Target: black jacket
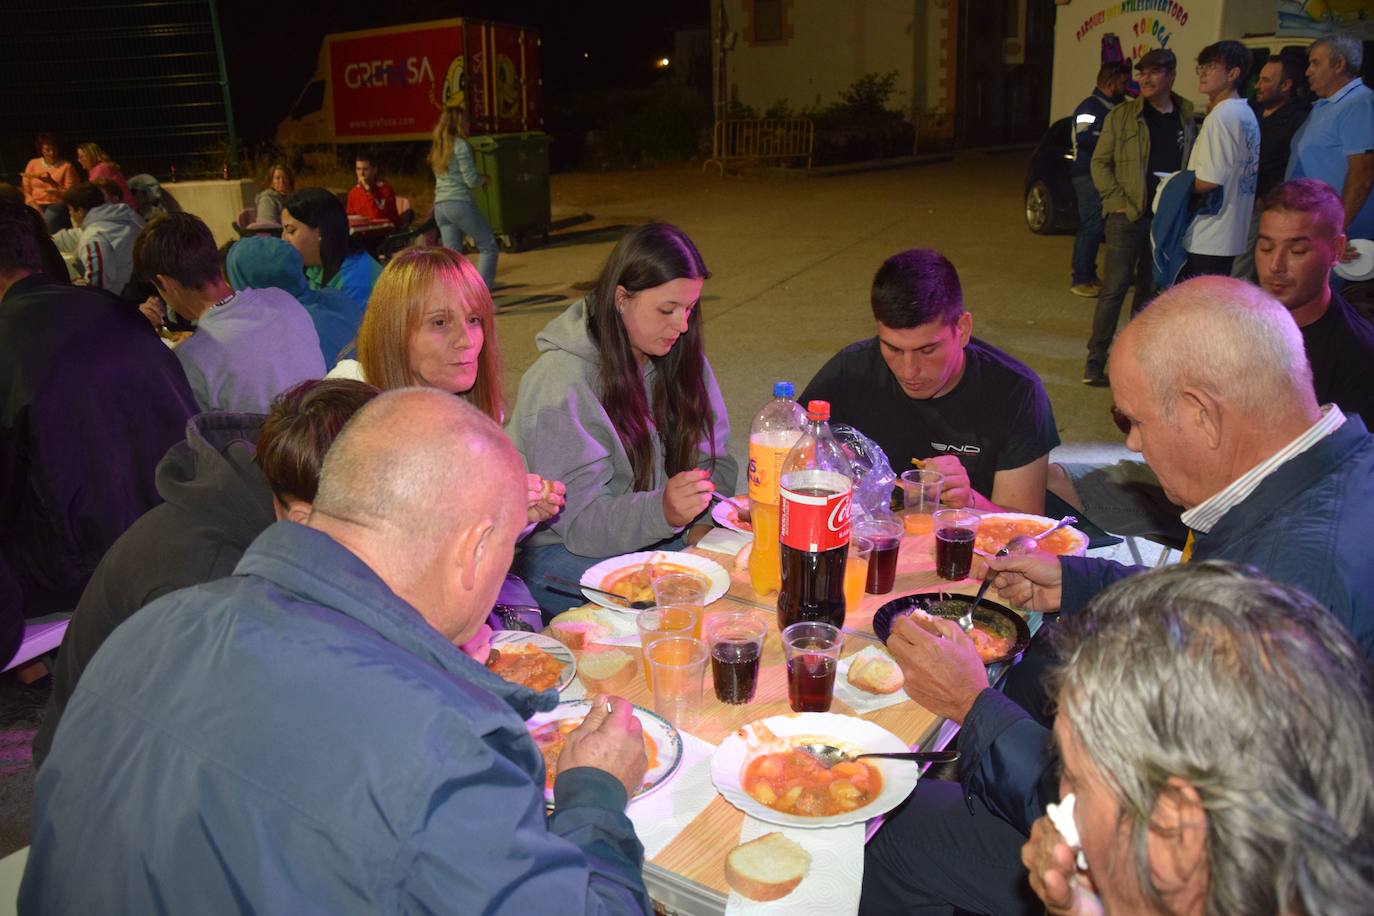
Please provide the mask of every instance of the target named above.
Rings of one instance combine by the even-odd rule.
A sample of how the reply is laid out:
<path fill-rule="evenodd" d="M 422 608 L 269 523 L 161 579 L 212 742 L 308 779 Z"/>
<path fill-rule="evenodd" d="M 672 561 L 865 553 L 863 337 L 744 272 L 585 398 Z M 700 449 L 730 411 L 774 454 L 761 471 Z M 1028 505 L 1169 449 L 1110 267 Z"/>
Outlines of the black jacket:
<path fill-rule="evenodd" d="M 26 617 L 71 610 L 103 553 L 137 518 L 159 501 L 154 484 L 155 467 L 169 447 L 181 439 L 186 421 L 195 411 L 195 401 L 180 365 L 135 306 L 103 291 L 57 283 L 41 273 L 14 282 L 0 301 L 0 551 L 20 589 Z"/>
<path fill-rule="evenodd" d="M 194 417 L 186 424 L 186 438 L 169 451 L 157 468 L 157 490 L 165 501 L 142 516 L 118 539 L 101 561 L 80 599 L 53 669 L 53 687 L 44 721 L 35 738 L 32 749 L 36 766 L 46 756 L 59 721 L 88 663 L 114 629 L 145 605 L 171 591 L 229 576 L 252 540 L 275 520 L 270 489 L 252 457 L 263 417 L 256 414 L 208 413 Z"/>

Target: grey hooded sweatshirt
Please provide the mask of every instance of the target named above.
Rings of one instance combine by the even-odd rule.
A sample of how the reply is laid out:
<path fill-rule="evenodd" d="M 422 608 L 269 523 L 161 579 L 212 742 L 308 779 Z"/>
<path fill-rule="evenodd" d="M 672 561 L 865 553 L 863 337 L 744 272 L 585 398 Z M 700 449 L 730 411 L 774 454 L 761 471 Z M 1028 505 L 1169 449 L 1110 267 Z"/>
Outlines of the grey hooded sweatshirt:
<path fill-rule="evenodd" d="M 666 521 L 661 503 L 667 479 L 661 445 L 656 435 L 653 439 L 653 486 L 649 491 L 633 491 L 633 467 L 596 390 L 599 355 L 588 331 L 586 299 L 574 303 L 535 337 L 540 355 L 521 380 L 516 405 L 506 430 L 526 460 L 527 469 L 547 479 L 563 481 L 567 488 L 566 505 L 554 519 L 537 527 L 526 543 L 535 546 L 562 543 L 572 554 L 588 557 L 606 557 L 639 550 L 682 531 Z M 709 361 L 705 361 L 704 381 L 714 416 L 715 459 L 711 479 L 719 493 L 734 494 L 739 466 L 728 450 L 729 424 L 727 411 Z M 649 360 L 644 373 L 645 390 L 650 392 L 657 362 Z M 697 467 L 710 467 L 707 441 L 700 444 Z"/>
<path fill-rule="evenodd" d="M 59 249 L 76 257 L 87 285 L 121 295 L 132 278 L 132 262 L 134 241 L 144 225 L 144 220 L 140 215 L 124 203 L 98 205 L 87 212 L 80 228 L 63 230 L 54 237 Z"/>

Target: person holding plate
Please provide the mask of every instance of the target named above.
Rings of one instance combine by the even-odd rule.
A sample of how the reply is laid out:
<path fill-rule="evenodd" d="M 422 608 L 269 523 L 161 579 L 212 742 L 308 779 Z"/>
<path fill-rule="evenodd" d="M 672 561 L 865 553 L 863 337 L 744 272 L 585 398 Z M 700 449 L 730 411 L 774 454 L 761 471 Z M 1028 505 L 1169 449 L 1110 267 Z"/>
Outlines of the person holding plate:
<path fill-rule="evenodd" d="M 544 578 L 551 573 L 574 581 L 599 559 L 639 550 L 680 548 L 699 539 L 710 526 L 706 517 L 712 491 L 734 494 L 738 465 L 728 450 L 729 416 L 702 343 L 701 291 L 709 273 L 698 250 L 683 231 L 666 223 L 649 223 L 631 230 L 615 247 L 588 296 L 572 305 L 535 336 L 540 355 L 521 381 L 516 408 L 506 428 L 532 472 L 567 483 L 567 496 L 562 511 L 534 529 L 512 567 L 530 585 L 541 608 L 551 615 L 583 602 L 583 597 L 549 589 Z"/>

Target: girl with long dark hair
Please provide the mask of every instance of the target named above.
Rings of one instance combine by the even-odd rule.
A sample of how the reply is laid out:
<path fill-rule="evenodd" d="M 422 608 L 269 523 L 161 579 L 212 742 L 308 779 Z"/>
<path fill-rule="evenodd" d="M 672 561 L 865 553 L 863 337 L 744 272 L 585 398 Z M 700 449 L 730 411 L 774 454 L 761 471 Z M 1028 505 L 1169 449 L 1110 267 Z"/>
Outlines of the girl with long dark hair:
<path fill-rule="evenodd" d="M 286 202 L 281 212 L 283 231 L 282 237 L 301 253 L 306 275 L 312 289 L 329 288 L 343 290 L 361 310 L 365 308 L 376 280 L 382 269 L 380 264 L 351 240 L 345 208 L 338 198 L 324 188 L 308 187 L 296 191 Z"/>
<path fill-rule="evenodd" d="M 662 222 L 636 227 L 617 244 L 590 294 L 570 307 L 535 337 L 540 355 L 521 381 L 516 407 L 507 429 L 533 473 L 567 484 L 565 508 L 555 517 L 537 528 L 523 546 L 514 566 L 546 612 L 558 612 L 582 601 L 548 589 L 545 576 L 551 573 L 574 580 L 601 558 L 644 549 L 677 549 L 699 537 L 713 490 L 733 494 L 738 467 L 728 450 L 729 425 L 725 404 L 703 349 L 699 303 L 702 287 L 709 274 L 696 247 L 682 230 Z"/>

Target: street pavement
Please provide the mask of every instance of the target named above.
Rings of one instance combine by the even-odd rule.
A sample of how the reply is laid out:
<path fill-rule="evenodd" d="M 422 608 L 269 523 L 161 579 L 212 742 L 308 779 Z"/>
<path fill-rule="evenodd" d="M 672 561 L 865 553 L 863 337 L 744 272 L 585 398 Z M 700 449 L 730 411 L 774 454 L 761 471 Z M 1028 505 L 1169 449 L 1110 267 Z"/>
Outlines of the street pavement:
<path fill-rule="evenodd" d="M 722 179 L 686 169 L 553 176 L 554 219 L 584 212 L 595 218 L 554 234 L 549 246 L 501 257 L 497 277 L 498 329 L 508 398 L 514 402 L 520 376 L 535 358 L 534 335 L 572 299 L 583 294 L 624 228 L 653 219 L 675 222 L 693 238 L 712 274 L 703 291 L 706 350 L 721 384 L 730 414 L 734 454 L 745 454 L 749 419 L 769 396 L 774 379 L 793 379 L 799 390 L 838 348 L 874 333 L 868 295 L 872 276 L 885 257 L 910 247 L 933 247 L 949 257 L 961 276 L 966 306 L 974 317 L 974 334 L 1028 363 L 1044 379 L 1064 442 L 1122 442 L 1109 417 L 1110 391 L 1086 387 L 1080 381 L 1094 301 L 1068 293 L 1071 235 L 1038 237 L 1027 230 L 1022 213 L 1023 177 L 1029 149 L 994 153 L 969 152 L 945 162 L 839 176 L 810 177 L 773 170 Z M 519 304 L 532 297 L 558 298 L 556 302 Z"/>

